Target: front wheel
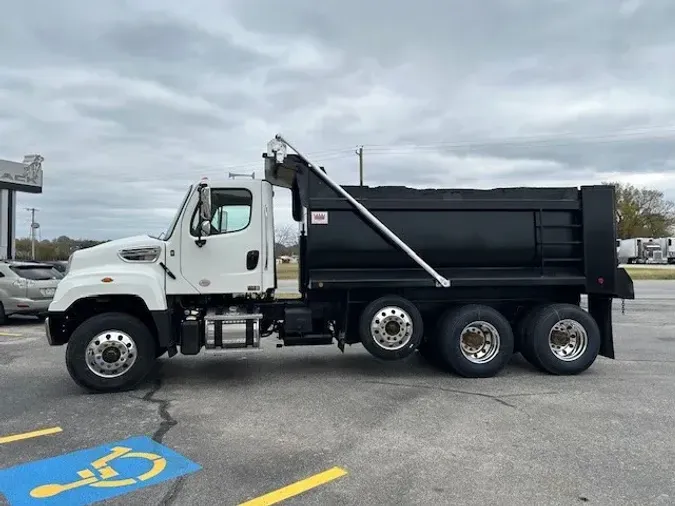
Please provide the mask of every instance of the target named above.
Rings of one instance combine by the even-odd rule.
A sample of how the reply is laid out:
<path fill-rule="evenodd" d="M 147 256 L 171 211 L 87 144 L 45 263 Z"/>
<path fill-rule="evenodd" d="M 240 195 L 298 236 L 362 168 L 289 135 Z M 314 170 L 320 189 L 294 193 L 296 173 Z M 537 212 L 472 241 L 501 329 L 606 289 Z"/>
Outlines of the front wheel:
<path fill-rule="evenodd" d="M 122 313 L 111 312 L 96 315 L 86 320 L 77 327 L 69 339 L 66 351 L 66 366 L 71 377 L 78 385 L 91 391 L 104 392 L 126 391 L 133 388 L 145 378 L 152 368 L 157 354 L 155 341 L 149 329 L 136 317 Z"/>

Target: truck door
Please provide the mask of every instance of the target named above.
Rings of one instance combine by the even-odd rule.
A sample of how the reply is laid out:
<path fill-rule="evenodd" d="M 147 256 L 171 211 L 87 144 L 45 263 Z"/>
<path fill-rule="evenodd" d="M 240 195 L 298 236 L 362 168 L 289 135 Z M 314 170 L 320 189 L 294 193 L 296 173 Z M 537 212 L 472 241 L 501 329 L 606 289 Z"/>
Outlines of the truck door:
<path fill-rule="evenodd" d="M 210 235 L 204 237 L 205 241 L 201 248 L 197 243 L 200 218 L 195 203 L 183 226 L 181 244 L 181 275 L 201 293 L 222 294 L 257 292 L 261 290 L 262 278 L 262 226 L 261 199 L 262 183 L 259 179 L 249 181 L 238 181 L 231 186 L 211 186 L 211 206 L 212 214 Z"/>

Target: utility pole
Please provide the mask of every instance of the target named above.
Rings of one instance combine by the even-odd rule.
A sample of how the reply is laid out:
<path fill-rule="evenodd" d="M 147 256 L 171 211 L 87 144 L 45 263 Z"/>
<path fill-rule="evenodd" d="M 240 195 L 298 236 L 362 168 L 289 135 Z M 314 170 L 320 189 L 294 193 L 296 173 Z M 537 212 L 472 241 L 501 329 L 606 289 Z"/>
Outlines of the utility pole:
<path fill-rule="evenodd" d="M 38 209 L 34 208 L 27 208 L 25 209 L 31 212 L 31 229 L 30 233 L 31 241 L 31 259 L 35 261 L 35 242 L 36 232 L 39 226 L 39 225 L 35 220 L 35 214 Z"/>
<path fill-rule="evenodd" d="M 360 186 L 363 186 L 363 145 L 359 146 L 355 152 L 359 158 L 359 172 Z"/>

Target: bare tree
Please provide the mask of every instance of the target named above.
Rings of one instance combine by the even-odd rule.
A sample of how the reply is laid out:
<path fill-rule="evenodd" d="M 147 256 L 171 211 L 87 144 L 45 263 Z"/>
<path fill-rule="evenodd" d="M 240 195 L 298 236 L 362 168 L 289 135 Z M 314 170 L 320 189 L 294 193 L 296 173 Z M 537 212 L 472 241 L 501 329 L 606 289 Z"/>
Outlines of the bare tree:
<path fill-rule="evenodd" d="M 284 246 L 292 246 L 298 243 L 298 233 L 296 227 L 290 224 L 286 224 L 275 228 L 275 242 Z"/>

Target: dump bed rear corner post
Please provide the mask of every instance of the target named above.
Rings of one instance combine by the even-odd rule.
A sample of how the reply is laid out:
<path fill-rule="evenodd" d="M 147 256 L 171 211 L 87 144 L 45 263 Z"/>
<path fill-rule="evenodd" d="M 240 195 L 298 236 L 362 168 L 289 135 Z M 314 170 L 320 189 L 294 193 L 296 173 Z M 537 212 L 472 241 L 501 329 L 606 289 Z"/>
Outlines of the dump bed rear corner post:
<path fill-rule="evenodd" d="M 583 244 L 584 272 L 586 280 L 586 290 L 588 294 L 597 294 L 610 295 L 616 292 L 616 257 L 615 192 L 613 186 L 582 186 L 580 191 L 581 195 L 581 205 Z"/>

